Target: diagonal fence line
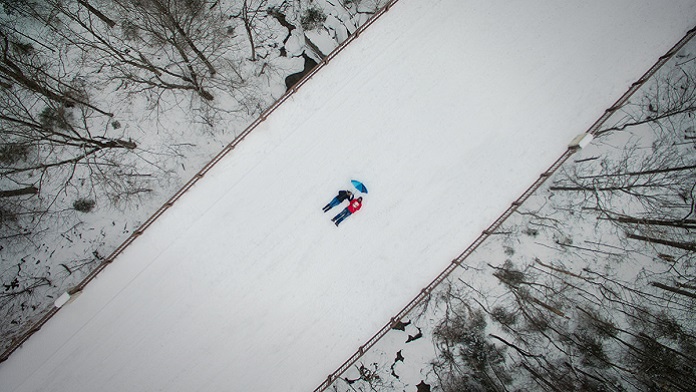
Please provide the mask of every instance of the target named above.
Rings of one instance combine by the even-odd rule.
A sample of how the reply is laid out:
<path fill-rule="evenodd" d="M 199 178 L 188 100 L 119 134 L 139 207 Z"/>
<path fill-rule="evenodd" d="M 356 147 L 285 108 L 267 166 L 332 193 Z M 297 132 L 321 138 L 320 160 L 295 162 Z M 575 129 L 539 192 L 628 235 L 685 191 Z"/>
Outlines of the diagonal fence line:
<path fill-rule="evenodd" d="M 79 283 L 67 292 L 72 295 L 80 292 L 102 271 L 110 264 L 132 243 L 190 189 L 201 179 L 221 160 L 229 153 L 286 101 L 334 58 L 380 17 L 400 0 L 388 0 L 386 4 L 378 10 L 362 25 L 318 64 L 269 107 L 265 110 L 232 141 L 228 144 L 141 225 L 122 243 Z M 36 332 L 40 330 L 45 323 L 59 311 L 61 307 L 54 306 L 35 323 L 23 334 L 12 342 L 0 355 L 0 364 L 4 361 Z"/>
<path fill-rule="evenodd" d="M 545 171 L 535 181 L 523 194 L 519 197 L 486 229 L 458 256 L 432 281 L 427 286 L 384 326 L 364 344 L 359 347 L 357 351 L 336 370 L 327 377 L 313 392 L 324 392 L 347 370 L 355 363 L 402 319 L 429 297 L 432 291 L 441 283 L 487 239 L 537 190 L 542 186 L 544 182 L 564 164 L 580 148 L 576 146 L 569 146 L 563 154 Z M 629 88 L 620 98 L 595 121 L 586 132 L 586 134 L 595 135 L 606 121 L 633 96 L 638 89 L 648 80 L 670 59 L 696 35 L 696 26 L 686 33 L 684 37 L 662 56 L 658 60 L 654 65 L 635 82 Z"/>

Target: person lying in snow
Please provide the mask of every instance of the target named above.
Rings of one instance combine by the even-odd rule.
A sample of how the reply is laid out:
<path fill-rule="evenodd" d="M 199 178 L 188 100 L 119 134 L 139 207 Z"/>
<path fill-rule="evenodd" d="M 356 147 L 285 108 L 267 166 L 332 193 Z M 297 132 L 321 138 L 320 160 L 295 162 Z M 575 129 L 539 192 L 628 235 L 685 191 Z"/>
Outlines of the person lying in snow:
<path fill-rule="evenodd" d="M 335 198 L 329 203 L 325 206 L 323 207 L 323 211 L 326 212 L 330 210 L 332 208 L 340 204 L 343 200 L 347 200 L 352 201 L 353 199 L 353 193 L 348 190 L 340 190 Z"/>
<path fill-rule="evenodd" d="M 362 205 L 362 197 L 352 200 L 346 208 L 342 212 L 335 216 L 332 220 L 335 224 L 337 226 L 345 219 L 360 209 Z"/>

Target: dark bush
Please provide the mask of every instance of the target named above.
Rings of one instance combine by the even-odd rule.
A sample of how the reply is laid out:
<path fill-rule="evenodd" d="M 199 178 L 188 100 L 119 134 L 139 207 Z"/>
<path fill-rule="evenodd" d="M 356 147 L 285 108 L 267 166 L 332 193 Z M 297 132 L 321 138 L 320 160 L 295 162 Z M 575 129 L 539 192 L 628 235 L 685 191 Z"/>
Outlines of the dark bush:
<path fill-rule="evenodd" d="M 92 211 L 96 204 L 97 203 L 93 200 L 84 198 L 76 199 L 73 203 L 73 208 L 78 211 L 82 212 L 87 213 Z"/>
<path fill-rule="evenodd" d="M 493 275 L 499 279 L 502 282 L 512 287 L 517 287 L 525 282 L 525 275 L 523 272 L 516 270 L 514 266 L 511 261 L 508 260 L 507 259 L 502 268 L 497 268 Z"/>
<path fill-rule="evenodd" d="M 0 223 L 16 222 L 18 220 L 18 216 L 15 212 L 5 208 L 5 207 L 0 206 Z"/>
<path fill-rule="evenodd" d="M 5 144 L 0 146 L 0 163 L 7 164 L 12 164 L 26 159 L 29 152 L 29 145 L 17 144 L 12 143 L 10 144 Z"/>
<path fill-rule="evenodd" d="M 599 368 L 606 368 L 608 365 L 609 359 L 602 342 L 594 336 L 586 335 L 578 335 L 577 337 L 578 341 L 577 348 L 582 358 L 580 362 L 584 365 Z"/>
<path fill-rule="evenodd" d="M 135 40 L 140 37 L 140 33 L 138 25 L 128 19 L 124 19 L 120 24 L 121 30 L 122 35 L 125 40 Z"/>
<path fill-rule="evenodd" d="M 58 129 L 68 129 L 69 125 L 67 117 L 67 114 L 63 108 L 56 109 L 51 107 L 45 107 L 39 114 L 39 120 L 41 124 L 44 128 L 49 130 Z"/>
<path fill-rule="evenodd" d="M 13 49 L 18 53 L 22 55 L 26 56 L 30 55 L 34 53 L 34 47 L 30 44 L 26 43 L 14 42 L 12 45 Z"/>
<path fill-rule="evenodd" d="M 604 339 L 614 337 L 618 334 L 618 329 L 611 321 L 605 318 L 598 312 L 592 309 L 588 309 L 579 314 L 578 323 L 578 331 L 582 334 L 588 334 L 599 339 Z"/>
<path fill-rule="evenodd" d="M 313 30 L 317 29 L 321 27 L 325 21 L 327 17 L 321 9 L 317 8 L 309 8 L 302 14 L 300 22 L 302 27 L 306 30 Z"/>
<path fill-rule="evenodd" d="M 503 325 L 513 325 L 517 321 L 517 317 L 515 313 L 508 311 L 505 307 L 497 306 L 491 309 L 491 316 L 494 320 Z"/>
<path fill-rule="evenodd" d="M 533 228 L 527 228 L 523 230 L 522 233 L 532 237 L 537 237 L 539 233 L 539 232 L 537 229 Z"/>

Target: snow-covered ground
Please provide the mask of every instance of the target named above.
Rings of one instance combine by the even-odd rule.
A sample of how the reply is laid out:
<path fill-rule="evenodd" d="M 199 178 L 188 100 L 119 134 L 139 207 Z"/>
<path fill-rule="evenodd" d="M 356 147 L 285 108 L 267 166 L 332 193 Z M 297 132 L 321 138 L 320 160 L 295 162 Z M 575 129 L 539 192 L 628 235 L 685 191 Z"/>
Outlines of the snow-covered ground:
<path fill-rule="evenodd" d="M 60 391 L 189 390 L 302 391 L 313 389 L 468 245 L 562 152 L 573 137 L 583 131 L 696 22 L 696 1 L 598 1 L 562 4 L 552 1 L 503 2 L 445 0 L 426 2 L 402 0 L 259 127 L 84 290 L 82 295 L 62 310 L 0 367 L 3 391 L 55 390 Z M 369 189 L 363 209 L 336 228 L 329 219 L 338 209 L 322 215 L 321 208 L 340 188 L 349 186 L 351 177 L 364 181 Z"/>

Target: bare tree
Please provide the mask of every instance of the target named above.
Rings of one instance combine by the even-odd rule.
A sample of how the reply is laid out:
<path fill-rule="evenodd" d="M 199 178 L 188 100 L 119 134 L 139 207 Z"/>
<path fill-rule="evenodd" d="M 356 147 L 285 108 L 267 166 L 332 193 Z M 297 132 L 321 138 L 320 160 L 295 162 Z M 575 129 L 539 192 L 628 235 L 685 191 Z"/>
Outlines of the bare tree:
<path fill-rule="evenodd" d="M 485 331 L 487 323 L 483 312 L 468 305 L 466 297 L 457 291 L 453 291 L 451 285 L 444 289 L 446 294 L 437 296 L 438 300 L 442 302 L 446 310 L 446 315 L 433 331 L 433 338 L 439 356 L 430 364 L 438 380 L 440 388 L 444 391 L 460 391 L 464 390 L 493 391 L 505 390 L 505 385 L 511 381 L 504 365 L 504 358 L 505 348 L 498 348 L 487 338 Z"/>
<path fill-rule="evenodd" d="M 68 75 L 61 75 L 56 72 L 56 67 L 50 65 L 46 58 L 37 51 L 31 43 L 27 43 L 13 37 L 11 33 L 4 28 L 0 28 L 2 62 L 0 64 L 0 80 L 5 88 L 10 88 L 16 83 L 23 88 L 31 91 L 61 105 L 68 106 L 78 104 L 86 106 L 102 114 L 109 116 L 113 115 L 89 103 L 81 90 L 72 83 L 66 81 Z"/>
<path fill-rule="evenodd" d="M 691 137 L 695 124 L 696 96 L 696 67 L 692 61 L 662 72 L 647 88 L 638 103 L 628 104 L 623 110 L 617 125 L 601 130 L 598 134 L 606 149 L 616 141 L 630 139 L 629 145 L 617 147 L 624 150 L 618 159 L 605 155 L 599 159 L 579 161 L 549 188 L 554 192 L 572 193 L 572 201 L 585 209 L 599 214 L 599 219 L 610 221 L 624 232 L 627 239 L 640 242 L 649 247 L 664 260 L 678 261 L 674 266 L 683 279 L 692 280 L 696 278 L 690 267 L 696 253 L 696 219 L 696 139 Z"/>
<path fill-rule="evenodd" d="M 113 115 L 91 104 L 85 84 L 79 76 L 60 73 L 60 56 L 49 55 L 59 64 L 51 64 L 48 58 L 30 44 L 21 41 L 8 32 L 0 29 L 0 36 L 3 40 L 2 59 L 0 66 L 0 78 L 4 79 L 6 85 L 0 91 L 0 129 L 3 136 L 0 148 L 3 166 L 0 170 L 1 187 L 4 197 L 39 195 L 43 191 L 58 193 L 72 181 L 77 165 L 96 164 L 108 150 L 133 150 L 137 146 L 132 140 L 111 136 L 110 122 Z M 56 174 L 60 171 L 64 172 L 63 180 L 58 180 Z M 53 186 L 45 186 L 50 181 Z"/>
<path fill-rule="evenodd" d="M 268 5 L 268 0 L 241 0 L 241 8 L 238 13 L 233 16 L 242 20 L 250 46 L 251 54 L 250 58 L 253 62 L 257 60 L 256 37 L 259 35 L 257 25 L 258 20 L 273 11 L 267 11 Z"/>
<path fill-rule="evenodd" d="M 182 90 L 193 91 L 207 102 L 214 99 L 211 89 L 214 85 L 229 81 L 228 77 L 217 81 L 218 69 L 216 64 L 228 50 L 230 37 L 223 25 L 223 16 L 205 0 L 192 1 L 180 0 L 154 0 L 142 1 L 120 0 L 109 3 L 111 16 L 106 16 L 91 2 L 82 1 L 66 2 L 54 0 L 46 0 L 51 6 L 52 13 L 60 15 L 60 18 L 50 18 L 42 14 L 33 13 L 31 17 L 46 24 L 48 28 L 68 46 L 79 49 L 83 57 L 83 65 L 88 68 L 94 64 L 101 64 L 96 70 L 97 74 L 109 69 L 107 82 L 114 80 L 121 81 L 121 87 L 139 86 L 132 89 L 133 93 L 152 91 L 155 98 L 164 90 Z M 230 68 L 230 63 L 224 63 L 225 68 Z"/>

